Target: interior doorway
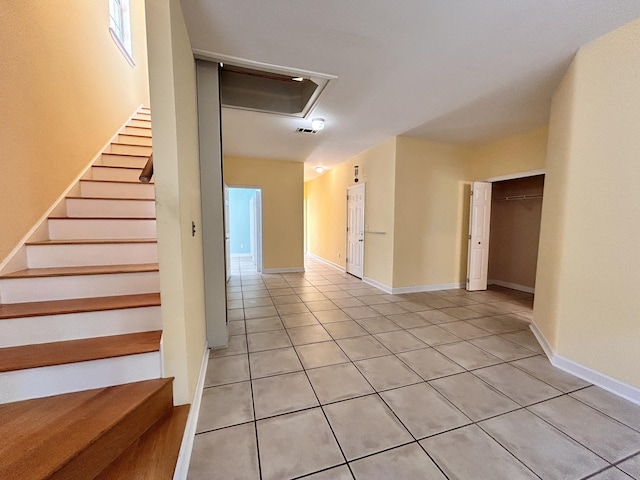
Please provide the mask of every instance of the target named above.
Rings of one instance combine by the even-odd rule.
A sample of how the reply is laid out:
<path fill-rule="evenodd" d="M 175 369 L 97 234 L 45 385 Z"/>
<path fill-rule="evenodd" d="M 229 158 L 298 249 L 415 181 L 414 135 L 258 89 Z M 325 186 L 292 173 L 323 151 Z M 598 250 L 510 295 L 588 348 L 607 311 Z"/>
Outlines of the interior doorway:
<path fill-rule="evenodd" d="M 544 172 L 537 171 L 506 177 L 490 179 L 485 182 L 475 182 L 472 186 L 473 195 L 471 201 L 467 290 L 485 290 L 488 285 L 495 285 L 534 294 L 539 241 L 544 183 Z M 484 190 L 484 195 L 475 190 L 479 188 Z M 482 248 L 482 254 L 478 253 Z"/>
<path fill-rule="evenodd" d="M 364 232 L 365 185 L 361 184 L 347 188 L 347 247 L 346 272 L 351 274 L 361 279 L 363 278 L 364 262 Z"/>
<path fill-rule="evenodd" d="M 258 272 L 262 272 L 262 212 L 261 189 L 257 188 L 228 187 L 229 202 L 229 253 L 232 269 L 241 267 L 246 268 L 252 266 Z"/>

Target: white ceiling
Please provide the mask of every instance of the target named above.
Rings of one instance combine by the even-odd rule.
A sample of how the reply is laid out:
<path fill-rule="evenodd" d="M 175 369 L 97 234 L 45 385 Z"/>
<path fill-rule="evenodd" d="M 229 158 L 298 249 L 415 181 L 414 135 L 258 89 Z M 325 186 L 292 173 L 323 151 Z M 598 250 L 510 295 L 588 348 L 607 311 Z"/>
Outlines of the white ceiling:
<path fill-rule="evenodd" d="M 476 143 L 532 129 L 547 123 L 551 96 L 575 52 L 582 45 L 640 16 L 640 0 L 221 0 L 181 0 L 193 49 L 217 58 L 232 57 L 297 70 L 307 70 L 335 76 L 306 120 L 223 108 L 223 146 L 225 154 L 304 161 L 306 179 L 313 178 L 315 166 L 332 167 L 396 135 L 458 143 Z M 315 136 L 293 133 L 300 126 L 308 128 L 312 117 L 326 118 L 326 128 Z"/>

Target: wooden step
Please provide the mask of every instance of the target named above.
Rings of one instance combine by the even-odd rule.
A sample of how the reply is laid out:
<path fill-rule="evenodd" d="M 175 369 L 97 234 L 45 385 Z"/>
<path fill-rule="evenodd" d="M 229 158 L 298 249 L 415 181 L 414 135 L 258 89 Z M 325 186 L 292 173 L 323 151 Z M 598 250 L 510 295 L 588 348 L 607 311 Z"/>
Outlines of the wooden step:
<path fill-rule="evenodd" d="M 48 217 L 48 224 L 49 238 L 53 240 L 79 239 L 88 240 L 137 238 L 141 239 L 156 238 L 156 218 L 133 218 L 119 217 L 115 218 L 101 217 L 92 218 L 88 217 Z"/>
<path fill-rule="evenodd" d="M 93 165 L 89 173 L 88 174 L 92 177 L 89 179 L 98 180 L 123 181 L 126 182 L 139 182 L 139 177 L 142 172 L 141 168 L 126 166 L 127 167 L 117 166 Z"/>
<path fill-rule="evenodd" d="M 116 142 L 112 142 L 108 147 L 107 145 L 105 152 L 119 154 L 123 154 L 144 155 L 149 156 L 152 151 L 152 146 L 145 146 L 133 145 Z"/>
<path fill-rule="evenodd" d="M 0 467 L 0 477 L 4 480 L 35 480 L 44 479 L 85 480 L 94 478 L 155 424 L 169 413 L 172 407 L 172 379 L 156 379 L 146 381 L 0 405 Z"/>
<path fill-rule="evenodd" d="M 51 315 L 69 314 L 85 312 L 90 312 L 128 308 L 137 308 L 160 305 L 160 293 L 151 293 L 149 294 L 104 297 L 51 301 L 0 305 L 0 320 Z"/>
<path fill-rule="evenodd" d="M 74 218 L 155 218 L 156 212 L 155 203 L 155 199 L 139 199 L 125 198 L 109 199 L 105 198 L 67 197 L 65 200 L 67 217 Z"/>
<path fill-rule="evenodd" d="M 146 128 L 151 129 L 151 121 L 147 119 L 135 119 L 130 120 L 128 123 L 129 126 L 134 126 L 140 128 Z"/>
<path fill-rule="evenodd" d="M 80 180 L 80 194 L 82 197 L 115 198 L 128 198 L 151 199 L 155 199 L 155 186 L 152 184 L 146 184 L 138 182 L 108 181 L 104 180 Z"/>
<path fill-rule="evenodd" d="M 151 137 L 138 135 L 123 133 L 119 133 L 117 139 L 118 143 L 131 145 L 152 146 L 152 141 Z"/>
<path fill-rule="evenodd" d="M 131 126 L 125 126 L 122 132 L 125 134 L 131 134 L 141 136 L 145 136 L 151 138 L 152 133 L 150 128 L 137 127 Z"/>
<path fill-rule="evenodd" d="M 157 239 L 93 239 L 85 240 L 66 239 L 26 243 L 26 250 L 28 268 L 38 268 L 109 265 L 138 264 L 158 263 L 157 246 Z"/>
<path fill-rule="evenodd" d="M 159 351 L 162 330 L 136 333 L 58 342 L 4 348 L 0 349 L 0 372 L 5 372 L 81 362 L 154 352 Z"/>
<path fill-rule="evenodd" d="M 174 478 L 174 474 L 189 411 L 189 404 L 176 407 L 173 407 L 170 413 L 156 424 L 99 475 L 95 480 L 120 480 L 125 479 L 148 480 L 170 480 Z"/>
<path fill-rule="evenodd" d="M 159 291 L 158 264 L 116 265 L 30 269 L 13 272 L 9 274 L 0 275 L 0 298 L 3 304 L 8 304 L 99 297 L 154 293 Z"/>

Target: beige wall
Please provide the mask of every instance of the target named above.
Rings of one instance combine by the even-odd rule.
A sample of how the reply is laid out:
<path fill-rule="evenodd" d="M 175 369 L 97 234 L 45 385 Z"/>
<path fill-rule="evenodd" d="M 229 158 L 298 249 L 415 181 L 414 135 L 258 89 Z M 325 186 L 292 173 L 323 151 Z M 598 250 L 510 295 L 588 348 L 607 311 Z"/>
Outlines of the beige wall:
<path fill-rule="evenodd" d="M 303 206 L 304 196 L 303 163 L 286 161 L 224 156 L 223 181 L 229 186 L 261 188 L 262 192 L 263 269 L 304 269 Z"/>
<path fill-rule="evenodd" d="M 640 330 L 638 320 L 640 309 L 640 255 L 637 244 L 640 233 L 640 190 L 637 183 L 640 177 L 638 121 L 640 117 L 640 90 L 636 87 L 640 74 L 640 60 L 636 52 L 640 41 L 640 20 L 631 23 L 581 48 L 554 99 L 552 115 L 540 258 L 546 262 L 558 262 L 541 264 L 536 285 L 546 287 L 537 295 L 534 310 L 534 320 L 559 355 L 637 388 L 640 384 Z"/>
<path fill-rule="evenodd" d="M 307 247 L 309 252 L 325 259 L 345 269 L 346 243 L 346 191 L 349 186 L 357 185 L 354 181 L 354 166 L 358 165 L 360 170 L 359 184 L 365 183 L 366 202 L 365 207 L 365 223 L 371 231 L 385 232 L 384 235 L 365 234 L 365 253 L 364 276 L 373 280 L 387 285 L 391 284 L 393 272 L 394 189 L 396 140 L 392 139 L 330 170 L 319 177 L 306 183 L 307 221 Z"/>
<path fill-rule="evenodd" d="M 526 133 L 479 145 L 461 146 L 426 141 L 405 137 L 398 137 L 382 144 L 308 182 L 306 186 L 307 216 L 307 245 L 308 251 L 344 268 L 346 242 L 346 188 L 353 183 L 353 165 L 361 165 L 366 190 L 365 222 L 372 231 L 385 231 L 385 235 L 366 235 L 364 276 L 392 288 L 456 286 L 466 280 L 467 245 L 470 181 L 545 168 L 547 128 L 543 127 Z"/>
<path fill-rule="evenodd" d="M 200 195 L 200 176 L 198 152 L 198 135 L 195 64 L 180 5 L 179 0 L 155 0 L 147 2 L 149 46 L 149 67 L 151 83 L 152 123 L 154 134 L 154 161 L 163 327 L 163 354 L 166 376 L 174 376 L 174 399 L 176 404 L 192 403 L 194 396 L 206 341 L 202 244 L 201 228 L 197 228 L 195 238 L 191 234 L 191 221 L 202 226 Z"/>
<path fill-rule="evenodd" d="M 544 126 L 524 133 L 507 137 L 494 141 L 472 146 L 469 151 L 467 176 L 470 181 L 479 181 L 493 177 L 545 168 L 547 151 L 548 127 Z"/>
<path fill-rule="evenodd" d="M 0 37 L 2 48 L 2 66 L 0 70 L 0 198 L 0 264 L 3 261 L 140 104 L 148 105 L 148 89 L 144 0 L 131 0 L 132 47 L 135 67 L 130 66 L 109 34 L 108 0 L 62 2 L 46 0 L 4 0 L 3 4 Z"/>
<path fill-rule="evenodd" d="M 395 188 L 395 226 L 393 287 L 452 284 L 461 282 L 466 273 L 466 262 L 468 211 L 468 184 L 465 180 L 466 148 L 457 146 L 414 139 L 406 137 L 398 137 Z"/>
<path fill-rule="evenodd" d="M 488 277 L 490 281 L 533 289 L 535 284 L 542 206 L 542 198 L 532 198 L 524 200 L 505 201 L 504 197 L 512 197 L 520 195 L 543 195 L 544 176 L 538 175 L 529 177 L 493 183 L 492 196 Z"/>

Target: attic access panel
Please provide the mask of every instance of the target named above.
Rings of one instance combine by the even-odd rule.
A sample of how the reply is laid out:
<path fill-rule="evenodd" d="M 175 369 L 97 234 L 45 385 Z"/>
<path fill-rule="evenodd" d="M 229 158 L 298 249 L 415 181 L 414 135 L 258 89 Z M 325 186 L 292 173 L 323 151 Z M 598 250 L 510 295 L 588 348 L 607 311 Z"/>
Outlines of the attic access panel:
<path fill-rule="evenodd" d="M 292 76 L 225 64 L 220 70 L 220 82 L 221 102 L 223 107 L 300 117 L 304 117 L 316 101 L 327 81 Z"/>

